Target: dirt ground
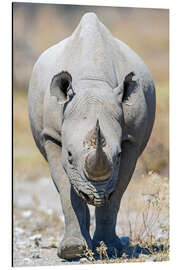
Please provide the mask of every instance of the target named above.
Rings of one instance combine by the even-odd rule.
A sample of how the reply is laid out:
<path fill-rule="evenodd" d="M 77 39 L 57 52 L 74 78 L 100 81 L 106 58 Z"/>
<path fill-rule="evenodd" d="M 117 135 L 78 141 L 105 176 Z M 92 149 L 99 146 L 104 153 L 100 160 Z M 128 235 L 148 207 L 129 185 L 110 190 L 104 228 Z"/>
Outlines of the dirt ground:
<path fill-rule="evenodd" d="M 64 230 L 64 219 L 59 196 L 51 179 L 44 178 L 33 181 L 16 181 L 14 185 L 14 218 L 13 265 L 19 266 L 51 265 L 89 263 L 86 257 L 79 260 L 71 262 L 61 259 L 56 255 L 59 244 L 63 236 Z M 155 173 L 140 180 L 133 180 L 123 198 L 122 202 L 122 206 L 118 216 L 118 220 L 116 229 L 118 236 L 125 237 L 126 241 L 130 236 L 131 241 L 125 251 L 126 255 L 132 258 L 133 257 L 135 261 L 140 259 L 144 261 L 158 260 L 159 252 L 151 254 L 142 254 L 142 249 L 138 250 L 136 245 L 136 252 L 132 255 L 132 243 L 138 243 L 146 240 L 152 246 L 153 241 L 160 246 L 168 246 L 168 185 L 167 178 L 163 178 Z M 91 236 L 94 229 L 94 207 L 90 206 L 91 220 Z M 167 254 L 161 254 L 161 260 L 168 260 Z M 149 194 L 149 188 L 154 183 L 154 189 Z M 146 186 L 142 190 L 143 181 L 146 181 Z M 161 190 L 158 189 L 161 185 Z M 113 258 L 117 260 L 119 258 Z"/>
<path fill-rule="evenodd" d="M 30 266 L 41 265 L 56 265 L 64 263 L 68 263 L 58 258 L 56 254 L 59 243 L 62 238 L 64 229 L 64 219 L 58 194 L 53 184 L 50 179 L 40 179 L 36 181 L 24 181 L 16 182 L 14 186 L 14 247 L 14 266 L 24 266 L 26 265 Z"/>

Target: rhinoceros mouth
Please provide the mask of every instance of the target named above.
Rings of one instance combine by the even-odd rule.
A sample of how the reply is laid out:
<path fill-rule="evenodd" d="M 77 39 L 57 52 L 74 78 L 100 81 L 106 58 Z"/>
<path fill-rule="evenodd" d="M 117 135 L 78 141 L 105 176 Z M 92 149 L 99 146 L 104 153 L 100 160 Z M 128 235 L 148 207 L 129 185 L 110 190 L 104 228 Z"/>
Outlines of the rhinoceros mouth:
<path fill-rule="evenodd" d="M 71 180 L 71 184 L 75 191 L 78 196 L 79 196 L 88 204 L 98 207 L 104 206 L 111 198 L 111 197 L 115 190 L 115 187 L 116 181 L 112 181 L 116 178 L 116 174 L 115 177 L 113 177 L 107 181 L 103 181 L 94 183 L 95 182 L 91 181 L 85 177 L 84 180 L 85 181 L 79 180 L 79 181 L 72 179 Z"/>
<path fill-rule="evenodd" d="M 99 197 L 97 197 L 91 194 L 89 195 L 82 191 L 80 191 L 78 192 L 80 197 L 84 199 L 86 202 L 87 203 L 94 206 L 98 207 L 102 207 L 103 206 L 109 201 L 111 197 L 113 192 L 112 192 L 109 194 L 104 194 Z"/>

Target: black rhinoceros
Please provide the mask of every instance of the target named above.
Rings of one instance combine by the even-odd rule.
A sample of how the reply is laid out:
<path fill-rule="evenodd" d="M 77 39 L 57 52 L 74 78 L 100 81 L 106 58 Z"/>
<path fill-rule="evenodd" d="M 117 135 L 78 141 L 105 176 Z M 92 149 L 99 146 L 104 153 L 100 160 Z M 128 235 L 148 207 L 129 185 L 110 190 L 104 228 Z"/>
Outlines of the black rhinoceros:
<path fill-rule="evenodd" d="M 82 256 L 86 247 L 94 248 L 101 239 L 109 247 L 114 247 L 120 251 L 121 243 L 115 231 L 116 221 L 122 195 L 126 189 L 134 171 L 137 160 L 146 146 L 151 133 L 155 115 L 155 88 L 150 74 L 146 66 L 137 54 L 121 41 L 113 37 L 107 28 L 102 24 L 94 13 L 87 13 L 82 18 L 79 24 L 71 36 L 48 49 L 40 56 L 33 69 L 29 90 L 29 116 L 33 135 L 38 148 L 48 163 L 53 181 L 60 195 L 65 221 L 65 233 L 57 253 L 61 258 L 70 259 Z M 95 205 L 96 226 L 93 238 L 89 235 L 90 216 L 87 204 Z"/>

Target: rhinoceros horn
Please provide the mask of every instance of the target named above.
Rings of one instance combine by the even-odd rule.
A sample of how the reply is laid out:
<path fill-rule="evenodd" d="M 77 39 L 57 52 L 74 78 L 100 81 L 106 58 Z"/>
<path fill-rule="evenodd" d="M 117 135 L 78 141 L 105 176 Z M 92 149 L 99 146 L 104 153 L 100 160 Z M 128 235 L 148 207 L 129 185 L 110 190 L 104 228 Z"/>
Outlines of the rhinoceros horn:
<path fill-rule="evenodd" d="M 88 177 L 89 178 L 94 181 L 104 181 L 111 177 L 112 171 L 112 167 L 111 163 L 108 159 L 107 155 L 106 154 L 103 150 L 103 142 L 104 136 L 102 136 L 99 123 L 99 120 L 97 120 L 95 128 L 93 128 L 93 133 L 91 133 L 91 135 L 96 143 L 95 145 L 95 149 L 88 153 L 85 160 L 85 172 Z M 91 138 L 88 139 L 91 140 Z"/>

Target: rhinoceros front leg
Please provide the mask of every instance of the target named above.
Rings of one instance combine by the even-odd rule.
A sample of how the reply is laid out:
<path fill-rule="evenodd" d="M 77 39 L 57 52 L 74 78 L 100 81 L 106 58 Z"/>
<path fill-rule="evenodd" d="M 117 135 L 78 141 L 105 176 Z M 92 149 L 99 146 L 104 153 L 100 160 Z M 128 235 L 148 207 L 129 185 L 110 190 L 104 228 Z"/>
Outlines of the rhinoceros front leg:
<path fill-rule="evenodd" d="M 58 252 L 58 256 L 62 258 L 69 259 L 77 258 L 82 256 L 87 245 L 91 249 L 91 241 L 89 233 L 89 223 L 90 218 L 89 211 L 85 203 L 76 193 L 70 184 L 67 176 L 60 162 L 61 148 L 56 144 L 49 140 L 50 141 L 46 141 L 45 146 L 48 161 L 52 178 L 59 192 L 63 211 L 65 219 L 65 232 L 64 237 L 60 245 Z"/>
<path fill-rule="evenodd" d="M 135 168 L 137 159 L 137 153 L 136 149 L 132 147 L 132 148 L 127 146 L 122 153 L 120 168 L 118 179 L 115 190 L 109 202 L 108 202 L 102 207 L 96 207 L 95 213 L 96 217 L 96 226 L 94 235 L 93 240 L 93 249 L 98 245 L 101 240 L 109 247 L 108 251 L 111 253 L 115 248 L 120 251 L 122 247 L 121 242 L 115 231 L 117 216 L 120 205 L 120 202 L 124 192 L 126 190 Z"/>

